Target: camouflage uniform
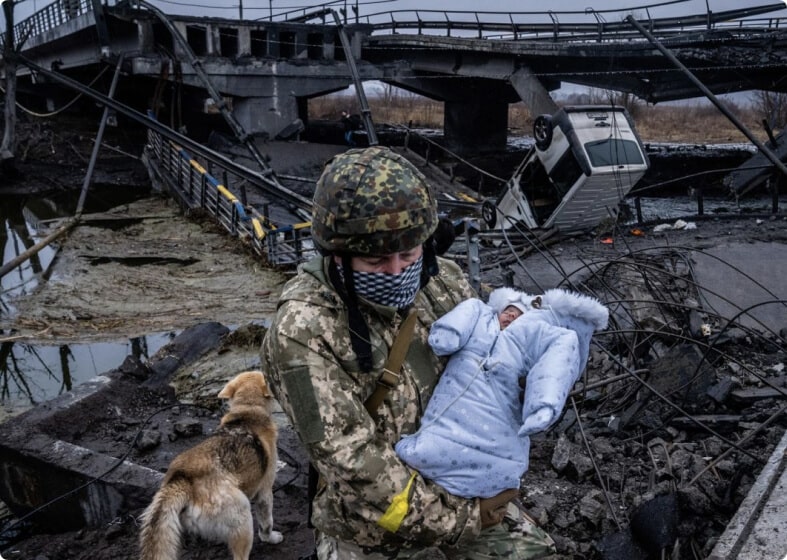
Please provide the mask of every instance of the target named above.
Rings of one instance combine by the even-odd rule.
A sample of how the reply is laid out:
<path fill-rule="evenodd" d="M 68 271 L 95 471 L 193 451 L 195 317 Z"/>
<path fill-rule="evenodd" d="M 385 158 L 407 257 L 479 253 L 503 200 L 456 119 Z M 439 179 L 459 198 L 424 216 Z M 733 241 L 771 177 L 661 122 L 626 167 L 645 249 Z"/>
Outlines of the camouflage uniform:
<path fill-rule="evenodd" d="M 319 558 L 410 558 L 419 551 L 437 546 L 450 558 L 476 558 L 463 552 L 472 549 L 485 551 L 480 557 L 537 558 L 552 550 L 551 540 L 539 530 L 538 538 L 505 524 L 480 531 L 479 500 L 455 497 L 409 468 L 396 455 L 392 446 L 405 434 L 414 433 L 446 361 L 429 348 L 426 337 L 433 322 L 463 300 L 475 296 L 457 264 L 439 258 L 439 274 L 417 293 L 413 307 L 418 311 L 418 323 L 398 383 L 387 395 L 374 422 L 363 403 L 373 392 L 402 319 L 397 309 L 360 299 L 359 309 L 368 326 L 372 353 L 372 370 L 366 374 L 360 369 L 351 342 L 347 307 L 329 279 L 330 256 L 312 260 L 284 287 L 275 318 L 262 345 L 262 365 L 274 394 L 295 428 L 322 480 L 313 504 L 312 522 L 319 534 Z M 387 253 L 402 251 L 424 242 L 436 224 L 435 202 L 427 192 L 428 200 L 396 200 L 395 196 L 386 198 L 386 188 L 397 190 L 391 174 L 402 180 L 402 165 L 386 166 L 393 158 L 383 152 L 384 165 L 363 163 L 380 156 L 380 148 L 353 151 L 364 160 L 358 166 L 355 159 L 342 160 L 340 171 L 327 169 L 320 181 L 332 183 L 334 200 L 321 197 L 319 182 L 315 200 L 313 232 L 321 248 L 374 255 L 374 250 L 389 249 L 393 230 L 399 247 Z M 375 207 L 359 208 L 352 189 L 342 194 L 340 186 L 370 172 L 383 191 L 372 189 L 371 195 L 390 211 L 375 214 Z M 334 223 L 337 204 L 348 219 L 341 224 Z M 403 172 L 418 180 L 424 178 L 407 163 Z M 537 554 L 522 553 L 535 543 Z M 419 205 L 431 207 L 431 212 L 419 213 Z M 380 230 L 388 232 L 387 236 L 375 236 Z M 362 228 L 374 227 L 371 235 Z M 333 203 L 334 211 L 324 211 Z"/>

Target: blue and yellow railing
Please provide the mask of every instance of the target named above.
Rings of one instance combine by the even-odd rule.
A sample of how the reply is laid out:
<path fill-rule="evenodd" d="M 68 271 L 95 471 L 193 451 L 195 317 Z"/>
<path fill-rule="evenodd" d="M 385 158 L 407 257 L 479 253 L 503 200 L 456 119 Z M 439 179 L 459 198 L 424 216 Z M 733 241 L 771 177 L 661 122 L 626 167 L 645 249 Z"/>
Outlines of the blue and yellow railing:
<path fill-rule="evenodd" d="M 201 209 L 209 214 L 232 235 L 246 242 L 269 263 L 276 266 L 293 267 L 315 255 L 310 236 L 311 222 L 302 222 L 275 225 L 268 217 L 253 207 L 244 205 L 231 188 L 229 176 L 224 169 L 225 180 L 221 181 L 195 157 L 182 147 L 151 130 L 148 134 L 148 144 L 146 148 L 146 162 L 158 181 L 180 200 L 181 205 L 191 209 Z"/>

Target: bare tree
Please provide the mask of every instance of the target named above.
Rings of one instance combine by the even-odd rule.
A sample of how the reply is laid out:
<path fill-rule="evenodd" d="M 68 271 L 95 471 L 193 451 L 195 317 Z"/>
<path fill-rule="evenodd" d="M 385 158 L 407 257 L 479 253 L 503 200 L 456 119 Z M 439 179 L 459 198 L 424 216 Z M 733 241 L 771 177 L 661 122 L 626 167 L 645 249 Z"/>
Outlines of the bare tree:
<path fill-rule="evenodd" d="M 755 93 L 753 105 L 755 110 L 760 118 L 764 120 L 772 130 L 777 129 L 784 129 L 787 124 L 787 93 L 767 91 L 762 90 Z"/>
<path fill-rule="evenodd" d="M 628 111 L 632 118 L 636 118 L 640 112 L 643 102 L 632 93 L 628 92 L 622 92 L 611 90 L 591 88 L 588 93 L 590 104 L 622 106 Z"/>

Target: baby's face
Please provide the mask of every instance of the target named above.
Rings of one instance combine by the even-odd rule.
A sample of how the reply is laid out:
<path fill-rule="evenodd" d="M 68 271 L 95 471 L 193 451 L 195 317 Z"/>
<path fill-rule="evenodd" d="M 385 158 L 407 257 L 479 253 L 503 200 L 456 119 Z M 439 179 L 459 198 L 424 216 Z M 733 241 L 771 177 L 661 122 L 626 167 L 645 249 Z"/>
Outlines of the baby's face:
<path fill-rule="evenodd" d="M 508 306 L 500 313 L 499 317 L 500 329 L 502 330 L 506 328 L 509 324 L 517 318 L 523 314 L 517 307 L 513 306 Z"/>

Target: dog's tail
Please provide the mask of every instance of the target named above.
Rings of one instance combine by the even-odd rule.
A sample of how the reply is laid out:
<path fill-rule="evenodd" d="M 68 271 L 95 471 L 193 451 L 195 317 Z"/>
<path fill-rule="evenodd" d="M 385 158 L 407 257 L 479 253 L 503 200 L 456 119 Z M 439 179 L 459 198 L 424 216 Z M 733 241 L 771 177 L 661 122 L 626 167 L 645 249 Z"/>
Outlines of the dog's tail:
<path fill-rule="evenodd" d="M 189 501 L 189 482 L 183 478 L 167 481 L 158 491 L 142 516 L 142 526 L 140 534 L 140 560 L 176 560 L 179 554 L 182 530 L 180 514 Z"/>

